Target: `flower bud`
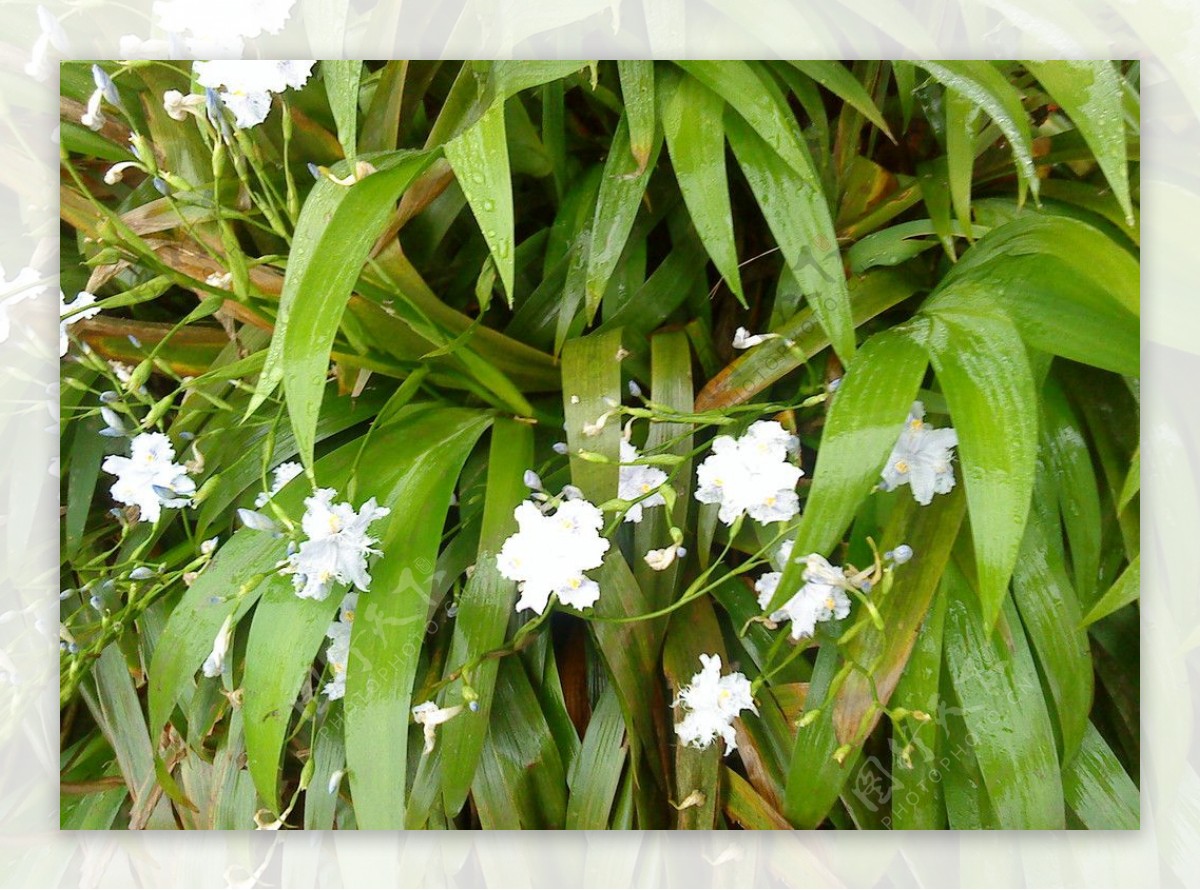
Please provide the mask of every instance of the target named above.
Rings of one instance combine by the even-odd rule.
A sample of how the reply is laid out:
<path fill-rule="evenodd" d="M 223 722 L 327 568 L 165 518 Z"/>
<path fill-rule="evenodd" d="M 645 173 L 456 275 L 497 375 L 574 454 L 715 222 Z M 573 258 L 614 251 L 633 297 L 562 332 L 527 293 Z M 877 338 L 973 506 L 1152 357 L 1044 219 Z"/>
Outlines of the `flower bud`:
<path fill-rule="evenodd" d="M 247 527 L 257 531 L 272 532 L 278 532 L 278 526 L 271 518 L 260 512 L 243 508 L 239 508 L 237 512 L 240 520 Z"/>

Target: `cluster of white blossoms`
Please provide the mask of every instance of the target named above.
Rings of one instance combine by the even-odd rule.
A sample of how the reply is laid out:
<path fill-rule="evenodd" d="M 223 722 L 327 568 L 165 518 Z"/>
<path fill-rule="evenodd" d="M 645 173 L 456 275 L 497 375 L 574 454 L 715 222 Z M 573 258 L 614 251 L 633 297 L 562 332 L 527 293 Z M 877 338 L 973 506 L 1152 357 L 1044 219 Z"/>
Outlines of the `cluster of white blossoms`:
<path fill-rule="evenodd" d="M 812 637 L 818 622 L 845 618 L 849 613 L 851 605 L 848 592 L 852 588 L 867 589 L 867 582 L 847 575 L 841 567 L 831 565 L 822 555 L 814 553 L 803 558 L 805 566 L 803 576 L 804 584 L 798 592 L 768 617 L 774 622 L 791 621 L 791 638 Z M 782 572 L 769 572 L 760 577 L 755 584 L 760 608 L 767 608 L 777 589 Z M 788 541 L 781 544 L 779 558 L 784 565 L 791 557 L 793 542 Z"/>
<path fill-rule="evenodd" d="M 65 295 L 60 289 L 60 301 L 59 354 L 60 358 L 66 355 L 69 347 L 68 328 L 76 322 L 93 317 L 101 311 L 100 307 L 94 305 L 96 296 L 86 291 L 81 291 L 69 304 L 66 300 Z"/>
<path fill-rule="evenodd" d="M 790 520 L 799 510 L 799 500 L 794 488 L 804 472 L 788 460 L 788 453 L 796 447 L 796 440 L 777 421 L 757 421 L 745 433 L 736 439 L 728 435 L 717 436 L 712 443 L 712 452 L 697 470 L 698 485 L 695 495 L 699 502 L 720 504 L 719 519 L 729 526 L 745 513 L 762 524 Z"/>
<path fill-rule="evenodd" d="M 103 470 L 118 477 L 111 489 L 112 497 L 120 503 L 138 506 L 141 520 L 153 523 L 159 519 L 162 507 L 178 507 L 187 506 L 196 489 L 184 466 L 175 462 L 175 451 L 167 436 L 161 433 L 142 433 L 132 439 L 130 457 L 111 455 L 106 457 L 102 465 Z"/>
<path fill-rule="evenodd" d="M 345 694 L 346 671 L 349 658 L 351 632 L 357 606 L 358 594 L 352 591 L 346 594 L 339 608 L 338 619 L 331 623 L 325 634 L 330 641 L 326 651 L 326 657 L 332 676 L 321 690 L 331 700 L 343 698 Z"/>
<path fill-rule="evenodd" d="M 743 709 L 758 713 L 752 698 L 750 681 L 738 671 L 724 676 L 720 674 L 722 663 L 719 655 L 700 654 L 702 670 L 695 674 L 688 685 L 680 689 L 674 705 L 685 708 L 685 718 L 674 726 L 682 744 L 702 749 L 707 748 L 719 736 L 725 741 L 725 754 L 736 750 L 735 732 L 732 724 Z"/>
<path fill-rule="evenodd" d="M 531 609 L 540 614 L 544 612 L 552 595 L 557 595 L 562 603 L 577 608 L 591 607 L 600 596 L 599 584 L 583 573 L 601 565 L 611 543 L 599 533 L 603 523 L 603 513 L 585 498 L 563 500 L 552 512 L 544 512 L 534 501 L 526 500 L 513 511 L 519 530 L 506 539 L 496 559 L 497 567 L 503 577 L 518 582 L 521 595 L 516 605 L 516 610 Z"/>
<path fill-rule="evenodd" d="M 899 439 L 894 447 L 882 472 L 882 490 L 890 491 L 904 484 L 910 484 L 914 500 L 923 505 L 928 505 L 935 494 L 946 494 L 954 488 L 955 480 L 952 464 L 954 447 L 959 443 L 954 428 L 935 429 L 924 422 L 925 410 L 923 402 L 915 401 Z"/>
<path fill-rule="evenodd" d="M 306 499 L 301 526 L 307 537 L 289 557 L 285 571 L 294 575 L 293 583 L 298 597 L 324 601 L 335 583 L 349 583 L 361 591 L 369 590 L 371 578 L 367 570 L 367 556 L 380 553 L 372 547 L 378 540 L 367 534 L 369 524 L 390 514 L 389 508 L 379 507 L 372 497 L 356 512 L 349 502 L 335 503 L 336 489 L 322 488 Z"/>
<path fill-rule="evenodd" d="M 216 91 L 221 101 L 234 113 L 237 127 L 245 129 L 262 123 L 269 114 L 272 94 L 284 92 L 288 88 L 300 88 L 308 81 L 316 60 L 264 61 L 230 61 L 199 61 L 193 64 L 193 72 L 201 86 Z M 165 103 L 178 98 L 164 96 Z"/>
<path fill-rule="evenodd" d="M 303 472 L 303 466 L 299 462 L 289 461 L 281 464 L 274 469 L 272 485 L 269 491 L 260 492 L 256 497 L 255 504 L 256 508 L 262 508 L 284 487 L 291 481 Z"/>
<path fill-rule="evenodd" d="M 618 498 L 629 501 L 635 501 L 660 487 L 667 479 L 667 474 L 656 467 L 636 464 L 641 457 L 640 451 L 628 441 L 623 438 L 620 443 L 620 461 Z M 637 523 L 641 521 L 644 508 L 666 505 L 662 493 L 655 493 L 633 504 L 626 513 L 623 521 Z"/>

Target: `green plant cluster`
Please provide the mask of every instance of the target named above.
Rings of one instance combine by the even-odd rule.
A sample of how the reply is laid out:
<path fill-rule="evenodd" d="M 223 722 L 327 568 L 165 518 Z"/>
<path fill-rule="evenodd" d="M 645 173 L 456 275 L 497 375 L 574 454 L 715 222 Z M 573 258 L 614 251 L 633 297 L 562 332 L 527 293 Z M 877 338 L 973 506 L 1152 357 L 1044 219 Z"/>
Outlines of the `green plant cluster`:
<path fill-rule="evenodd" d="M 318 63 L 304 87 L 275 94 L 265 123 L 239 130 L 212 95 L 178 120 L 163 105 L 167 90 L 202 96 L 189 62 L 101 63 L 112 86 L 96 129 L 80 120 L 99 82 L 86 62 L 62 65 L 62 289 L 96 294 L 100 314 L 69 321 L 70 351 L 62 362 L 62 826 L 68 828 L 1135 828 L 1138 824 L 1139 353 L 1138 64 L 1102 62 L 387 61 Z M 607 512 L 596 606 L 515 612 L 518 588 L 496 565 L 534 471 L 550 494 L 569 486 Z M 321 692 L 335 672 L 326 637 L 344 593 L 302 600 L 285 567 L 313 488 L 330 488 L 356 508 L 373 497 L 391 513 L 370 527 L 380 552 L 356 607 L 342 699 Z M 798 440 L 800 513 L 784 523 L 726 522 L 696 498 L 696 470 L 719 435 L 738 435 L 756 420 L 776 420 Z M 799 641 L 769 619 L 753 589 L 786 537 L 794 551 L 874 572 L 875 587 Z M 151 523 L 113 499 L 105 461 L 151 431 L 166 434 L 196 493 Z M 880 491 L 880 473 L 915 401 L 958 437 L 954 487 L 921 506 L 906 487 Z M 703 653 L 750 679 L 756 706 L 736 719 L 737 751 L 681 745 L 674 728 Z M 623 434 L 666 476 L 659 505 L 627 524 L 617 487 Z M 785 562 L 772 608 L 805 584 L 803 563 Z M 423 701 L 457 711 L 434 729 L 412 720 Z M 304 470 L 267 501 L 273 469 L 288 460 Z M 224 633 L 228 645 L 215 677 L 200 669 Z M 670 548 L 670 564 L 655 569 L 643 555 Z M 903 565 L 883 558 L 903 543 L 914 553 Z M 767 337 L 735 350 L 737 329 Z"/>

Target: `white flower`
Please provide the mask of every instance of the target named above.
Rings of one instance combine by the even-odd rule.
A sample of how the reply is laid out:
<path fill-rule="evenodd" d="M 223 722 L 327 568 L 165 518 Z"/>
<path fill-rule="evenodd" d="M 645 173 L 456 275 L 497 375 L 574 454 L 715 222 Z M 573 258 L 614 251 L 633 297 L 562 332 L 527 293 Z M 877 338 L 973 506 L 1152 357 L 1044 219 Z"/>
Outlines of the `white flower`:
<path fill-rule="evenodd" d="M 817 622 L 847 617 L 851 605 L 847 592 L 854 584 L 841 568 L 830 564 L 823 556 L 814 553 L 805 557 L 804 584 L 798 592 L 769 616 L 772 621 L 792 621 L 790 635 L 795 639 L 813 636 Z M 760 577 L 755 584 L 760 608 L 767 608 L 776 592 L 782 572 L 769 572 Z M 784 564 L 790 559 L 793 542 L 789 541 L 780 546 L 779 557 Z"/>
<path fill-rule="evenodd" d="M 437 726 L 458 715 L 462 710 L 463 705 L 457 705 L 447 708 L 440 708 L 432 701 L 427 701 L 412 707 L 413 718 L 416 723 L 423 726 L 425 743 L 424 748 L 425 753 L 431 753 L 435 743 Z"/>
<path fill-rule="evenodd" d="M 67 303 L 64 295 L 60 289 L 60 357 L 65 356 L 69 347 L 68 328 L 77 321 L 93 317 L 101 311 L 100 307 L 92 305 L 96 302 L 96 296 L 86 291 L 79 292 L 73 301 Z"/>
<path fill-rule="evenodd" d="M 745 513 L 762 523 L 790 520 L 799 510 L 799 500 L 794 488 L 804 471 L 787 460 L 788 450 L 793 447 L 794 439 L 777 421 L 757 421 L 738 439 L 724 435 L 714 438 L 712 452 L 697 470 L 698 485 L 695 495 L 699 502 L 720 504 L 719 519 L 729 526 Z"/>
<path fill-rule="evenodd" d="M 6 279 L 3 267 L 0 264 L 0 342 L 7 341 L 11 327 L 8 312 L 9 308 L 23 302 L 40 296 L 48 289 L 48 285 L 42 282 L 42 277 L 38 270 L 32 267 L 23 267 L 11 282 Z"/>
<path fill-rule="evenodd" d="M 193 71 L 202 86 L 218 91 L 219 96 L 223 103 L 233 111 L 239 128 L 250 128 L 263 122 L 269 113 L 272 93 L 280 93 L 290 87 L 299 88 L 307 82 L 316 60 L 270 61 L 239 61 L 199 61 L 194 64 Z"/>
<path fill-rule="evenodd" d="M 934 429 L 924 422 L 925 409 L 921 401 L 913 403 L 904 428 L 882 472 L 883 490 L 888 491 L 906 483 L 910 485 L 914 499 L 922 505 L 929 505 L 935 493 L 944 495 L 953 489 L 955 481 L 952 465 L 954 447 L 958 444 L 954 428 Z"/>
<path fill-rule="evenodd" d="M 357 513 L 348 502 L 332 503 L 337 491 L 331 488 L 324 488 L 305 499 L 305 512 L 301 524 L 307 538 L 289 558 L 286 571 L 294 573 L 294 584 L 298 597 L 321 600 L 327 597 L 334 583 L 351 583 L 360 591 L 367 591 L 372 581 L 367 571 L 367 556 L 381 552 L 371 547 L 378 541 L 366 533 L 369 525 L 376 520 L 388 516 L 389 508 L 378 507 L 374 498 L 369 499 Z"/>
<path fill-rule="evenodd" d="M 131 441 L 131 457 L 112 455 L 106 457 L 102 465 L 103 471 L 119 476 L 111 489 L 112 497 L 120 503 L 138 506 L 142 520 L 153 523 L 160 517 L 162 507 L 180 507 L 190 505 L 190 495 L 195 492 L 195 486 L 183 466 L 174 462 L 175 452 L 167 436 L 161 433 L 141 433 Z"/>
<path fill-rule="evenodd" d="M 721 660 L 719 655 L 700 654 L 702 670 L 694 675 L 688 685 L 680 689 L 674 706 L 682 705 L 686 711 L 683 721 L 674 725 L 682 744 L 702 749 L 707 748 L 719 736 L 724 740 L 727 754 L 737 749 L 733 723 L 743 709 L 758 713 L 752 698 L 750 681 L 738 671 L 721 677 Z"/>
<path fill-rule="evenodd" d="M 233 614 L 229 614 L 225 619 L 214 640 L 213 648 L 203 664 L 202 670 L 205 677 L 214 678 L 220 676 L 223 670 L 224 661 L 228 651 L 232 636 L 232 628 Z"/>
<path fill-rule="evenodd" d="M 257 38 L 264 33 L 277 34 L 282 30 L 289 17 L 295 0 L 167 0 L 157 0 L 153 6 L 153 13 L 159 26 L 168 33 L 183 38 L 190 55 L 241 55 L 246 38 Z"/>
<path fill-rule="evenodd" d="M 644 560 L 651 569 L 655 571 L 662 571 L 669 567 L 675 561 L 680 549 L 677 545 L 673 544 L 667 548 L 650 550 L 644 556 Z"/>
<path fill-rule="evenodd" d="M 269 492 L 260 492 L 255 501 L 255 506 L 259 508 L 264 506 L 287 484 L 303 472 L 303 467 L 300 462 L 289 461 L 281 464 L 274 469 L 272 486 Z"/>
<path fill-rule="evenodd" d="M 348 592 L 340 605 L 338 620 L 330 624 L 325 636 L 331 641 L 326 651 L 326 659 L 332 674 L 331 680 L 323 687 L 322 692 L 331 700 L 343 698 L 345 694 L 346 670 L 349 659 L 350 639 L 358 597 L 356 592 Z"/>
<path fill-rule="evenodd" d="M 531 609 L 541 615 L 554 593 L 566 605 L 582 609 L 594 605 L 600 594 L 599 585 L 583 573 L 601 565 L 611 543 L 599 534 L 604 519 L 601 511 L 585 499 L 572 499 L 561 503 L 553 514 L 544 514 L 533 501 L 525 501 L 513 511 L 520 530 L 505 541 L 497 558 L 497 567 L 503 577 L 520 583 L 521 596 L 516 604 L 516 610 Z"/>
<path fill-rule="evenodd" d="M 205 113 L 206 100 L 204 95 L 198 94 L 191 94 L 185 95 L 179 91 L 174 89 L 166 91 L 163 95 L 163 106 L 169 117 L 177 121 L 185 121 L 189 113 L 198 117 Z"/>
<path fill-rule="evenodd" d="M 770 339 L 776 338 L 779 335 L 769 334 L 751 335 L 749 331 L 743 327 L 739 327 L 736 331 L 732 344 L 733 348 L 741 350 L 747 349 L 760 344 Z"/>
<path fill-rule="evenodd" d="M 618 497 L 624 500 L 633 501 L 658 488 L 667 480 L 667 474 L 656 467 L 636 464 L 641 455 L 637 448 L 623 438 L 620 443 L 620 460 Z M 623 521 L 637 523 L 641 521 L 644 508 L 666 505 L 662 493 L 655 493 L 634 504 L 626 513 Z"/>
<path fill-rule="evenodd" d="M 56 68 L 51 58 L 51 49 L 57 50 L 60 57 L 69 54 L 70 48 L 66 34 L 56 17 L 43 6 L 39 5 L 36 11 L 41 32 L 32 45 L 30 61 L 25 65 L 25 73 L 40 81 L 47 80 Z"/>

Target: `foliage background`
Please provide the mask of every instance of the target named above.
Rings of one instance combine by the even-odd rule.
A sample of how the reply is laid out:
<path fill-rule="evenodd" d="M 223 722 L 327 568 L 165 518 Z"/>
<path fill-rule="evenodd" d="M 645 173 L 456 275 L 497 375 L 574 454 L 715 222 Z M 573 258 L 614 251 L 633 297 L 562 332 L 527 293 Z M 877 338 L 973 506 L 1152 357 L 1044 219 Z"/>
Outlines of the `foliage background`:
<path fill-rule="evenodd" d="M 113 294 L 100 304 L 128 311 L 75 322 L 71 334 L 133 370 L 125 383 L 94 359 L 64 365 L 64 783 L 64 826 L 151 826 L 236 827 L 282 819 L 307 827 L 566 827 L 1111 828 L 1136 826 L 1138 616 L 1138 370 L 1137 175 L 1140 67 L 1136 63 L 734 62 L 323 63 L 305 88 L 282 95 L 280 117 L 207 148 L 217 130 L 178 125 L 144 97 L 186 86 L 186 67 L 152 63 L 113 72 L 143 157 L 158 156 L 147 176 L 101 177 L 129 138 L 115 119 L 93 134 L 72 119 L 94 88 L 86 65 L 63 64 L 64 287 Z M 755 625 L 747 587 L 728 572 L 784 535 L 780 528 L 717 524 L 714 507 L 693 508 L 691 471 L 708 435 L 777 412 L 798 435 L 809 476 L 794 546 L 850 565 L 907 541 L 918 558 L 884 578 L 854 616 L 794 648 Z M 583 623 L 558 616 L 499 662 L 487 659 L 530 616 L 506 614 L 514 588 L 492 572 L 530 463 L 558 490 L 568 462 L 540 458 L 565 426 L 570 479 L 597 505 L 617 496 L 617 419 L 594 435 L 586 427 L 618 406 L 625 379 L 639 378 L 651 401 L 646 453 L 670 456 L 675 503 L 611 534 L 617 544 L 597 572 L 602 600 Z M 381 527 L 383 557 L 356 612 L 342 704 L 308 703 L 308 668 L 336 602 L 301 602 L 271 572 L 283 546 L 229 522 L 281 460 L 297 458 L 353 501 L 371 494 L 396 512 Z M 197 510 L 123 529 L 106 510 L 100 458 L 124 445 L 96 435 L 98 391 L 114 389 L 108 423 L 167 430 L 196 464 Z M 667 704 L 710 650 L 761 682 L 758 716 L 743 715 L 738 768 L 672 744 Z M 963 486 L 924 510 L 901 494 L 867 497 L 914 397 L 956 426 Z M 434 696 L 442 707 L 480 703 L 440 731 L 440 743 L 418 758 L 408 707 Z M 221 683 L 190 679 L 230 615 L 239 629 Z M 655 573 L 639 557 L 668 543 L 667 525 L 682 527 L 690 555 Z M 211 533 L 230 538 L 188 589 L 178 579 Z M 736 356 L 724 345 L 742 320 L 777 337 Z M 778 605 L 800 586 L 795 561 L 782 570 Z M 298 479 L 275 498 L 287 513 L 310 485 Z M 352 799 L 323 788 L 344 770 Z M 115 768 L 131 789 L 100 792 Z M 133 565 L 156 567 L 151 579 L 124 580 Z M 304 162 L 334 168 L 310 185 Z M 172 186 L 161 198 L 148 180 L 157 174 Z M 710 259 L 725 284 L 701 274 Z"/>
<path fill-rule="evenodd" d="M 1012 880 L 1057 884 L 1081 878 L 1133 885 L 1189 876 L 1195 770 L 1183 760 L 1192 734 L 1187 670 L 1194 648 L 1186 642 L 1195 624 L 1191 597 L 1195 558 L 1185 543 L 1196 534 L 1192 428 L 1174 408 L 1185 403 L 1194 367 L 1190 344 L 1197 320 L 1185 299 L 1186 265 L 1168 258 L 1186 256 L 1183 230 L 1174 223 L 1196 204 L 1195 190 L 1181 173 L 1192 161 L 1198 99 L 1186 42 L 1190 12 L 1144 3 L 1112 8 L 1096 4 L 1047 15 L 1035 4 L 938 9 L 900 17 L 899 40 L 926 55 L 958 56 L 992 50 L 1009 57 L 1034 54 L 1145 55 L 1152 73 L 1147 85 L 1149 147 L 1143 179 L 1149 205 L 1145 235 L 1156 247 L 1149 253 L 1147 317 L 1147 451 L 1155 457 L 1147 483 L 1148 530 L 1161 542 L 1147 571 L 1147 585 L 1162 596 L 1148 599 L 1147 694 L 1148 743 L 1152 775 L 1148 795 L 1155 828 L 1125 842 L 1077 837 L 1067 846 L 1019 838 L 905 839 L 883 848 L 844 836 L 806 842 L 774 836 L 744 837 L 735 845 L 679 837 L 620 843 L 606 852 L 622 858 L 633 877 L 662 874 L 663 863 L 677 863 L 676 876 L 709 873 L 701 851 L 726 880 L 794 883 L 799 875 L 829 880 L 835 872 L 857 882 L 917 874 L 940 880 L 994 879 L 1005 862 Z M 273 855 L 264 844 L 232 853 L 247 875 L 263 863 L 266 875 L 319 874 L 322 881 L 347 881 L 368 859 L 374 868 L 430 868 L 425 874 L 475 875 L 499 880 L 514 874 L 497 863 L 485 839 L 449 839 L 456 853 L 445 859 L 419 838 L 362 846 L 342 835 L 322 860 L 327 871 L 316 871 L 299 847 L 284 845 Z M 608 5 L 598 3 L 526 26 L 510 16 L 503 25 L 470 12 L 460 29 L 458 8 L 430 31 L 424 21 L 395 16 L 379 29 L 378 10 L 346 20 L 349 33 L 368 36 L 372 45 L 350 53 L 360 57 L 410 39 L 420 46 L 441 47 L 446 36 L 498 47 L 500 33 L 525 39 L 533 28 L 543 45 L 573 47 L 582 39 L 603 40 L 611 31 Z M 868 55 L 889 55 L 893 40 L 844 5 L 814 12 L 802 28 L 782 4 L 769 12 L 790 29 L 765 28 L 757 22 L 722 18 L 717 4 L 693 4 L 686 21 L 724 24 L 724 30 L 696 29 L 759 56 L 772 46 L 791 56 L 819 54 L 822 40 L 870 43 Z M 27 857 L 25 871 L 39 881 L 74 881 L 82 864 L 90 875 L 140 875 L 167 882 L 175 874 L 208 874 L 219 883 L 224 863 L 175 847 L 175 855 L 150 861 L 138 853 L 159 844 L 146 836 L 92 843 L 50 873 L 41 870 L 42 856 Z M 40 122 L 47 133 L 56 117 L 53 90 L 10 92 L 29 113 L 7 169 L 13 220 L 25 219 L 35 234 L 54 219 L 44 202 L 56 162 L 49 156 L 40 167 L 24 139 Z M 11 815 L 5 826 L 24 829 L 54 815 L 49 786 L 30 769 L 40 745 L 53 746 L 50 660 L 43 685 L 14 701 L 15 715 L 30 716 L 40 688 L 46 690 L 45 732 L 10 738 L 8 780 L 29 819 Z M 53 551 L 24 548 L 22 544 L 54 541 L 53 496 L 38 502 L 41 518 L 33 535 L 10 540 L 10 576 L 21 579 L 16 591 L 30 591 L 30 579 L 52 575 Z M 68 26 L 75 44 L 95 48 L 84 56 L 112 56 L 117 34 L 145 28 L 148 18 L 106 10 L 98 17 L 75 16 Z M 533 858 L 524 878 L 541 884 L 580 873 L 589 844 L 599 850 L 600 841 L 562 838 L 558 856 Z M 16 470 L 46 465 L 49 438 L 37 434 L 39 419 L 27 411 L 8 426 L 36 444 L 4 476 L 9 485 L 20 478 L 27 494 L 36 474 Z M 6 365 L 25 375 L 24 399 L 38 402 L 41 382 L 52 379 L 57 364 L 44 351 L 7 349 Z M 621 45 L 649 46 L 639 11 L 625 4 Z M 9 638 L 29 664 L 40 664 L 35 633 L 9 623 Z M 30 306 L 25 318 L 39 321 L 45 341 L 53 325 L 51 308 Z M 684 28 L 654 29 L 657 46 L 680 46 Z M 289 30 L 290 56 L 307 54 L 303 33 Z M 34 249 L 30 234 L 13 230 L 13 248 Z M 28 15 L 13 17 L 13 35 L 33 27 Z M 313 31 L 340 41 L 340 32 L 327 29 Z M 1013 856 L 996 856 L 998 842 Z M 390 25 L 405 24 L 402 39 Z"/>

